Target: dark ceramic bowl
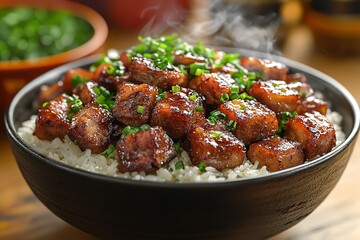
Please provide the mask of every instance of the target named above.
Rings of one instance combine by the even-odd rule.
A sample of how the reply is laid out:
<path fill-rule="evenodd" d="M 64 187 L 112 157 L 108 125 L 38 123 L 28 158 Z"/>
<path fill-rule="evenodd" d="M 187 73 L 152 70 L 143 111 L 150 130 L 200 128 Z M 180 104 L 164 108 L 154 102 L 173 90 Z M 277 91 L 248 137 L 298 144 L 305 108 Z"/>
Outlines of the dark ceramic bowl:
<path fill-rule="evenodd" d="M 5 117 L 7 134 L 18 165 L 26 181 L 39 200 L 55 214 L 67 222 L 84 231 L 105 239 L 263 239 L 277 234 L 291 227 L 307 216 L 322 202 L 335 186 L 342 174 L 351 155 L 359 128 L 359 108 L 355 100 L 344 87 L 328 76 L 313 69 L 287 59 L 254 52 L 245 52 L 246 55 L 254 55 L 267 58 L 272 57 L 288 65 L 293 72 L 305 72 L 311 85 L 317 90 L 323 92 L 326 98 L 332 102 L 332 109 L 344 116 L 342 127 L 347 139 L 331 152 L 315 160 L 293 168 L 258 177 L 215 183 L 165 183 L 129 180 L 95 174 L 71 167 L 43 156 L 32 149 L 20 138 L 16 131 L 23 121 L 27 120 L 35 111 L 32 104 L 36 98 L 41 85 L 54 82 L 69 69 L 77 67 L 86 67 L 96 59 L 89 58 L 68 64 L 53 70 L 37 78 L 20 90 L 11 102 Z"/>

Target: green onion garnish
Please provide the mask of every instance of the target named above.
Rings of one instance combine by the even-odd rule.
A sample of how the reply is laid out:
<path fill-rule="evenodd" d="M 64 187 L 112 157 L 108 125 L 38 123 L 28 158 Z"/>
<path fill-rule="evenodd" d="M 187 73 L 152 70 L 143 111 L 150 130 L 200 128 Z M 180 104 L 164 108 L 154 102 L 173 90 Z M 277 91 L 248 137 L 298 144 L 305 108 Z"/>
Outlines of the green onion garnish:
<path fill-rule="evenodd" d="M 198 113 L 199 112 L 203 111 L 203 107 L 201 106 L 196 106 L 195 109 Z"/>
<path fill-rule="evenodd" d="M 151 129 L 151 126 L 147 125 L 149 124 L 144 124 L 139 127 L 126 126 L 122 131 L 121 139 L 122 139 L 127 135 L 133 133 L 133 134 L 143 131 Z"/>
<path fill-rule="evenodd" d="M 100 154 L 105 157 L 106 158 L 107 158 L 116 150 L 115 146 L 111 144 L 105 151 Z"/>
<path fill-rule="evenodd" d="M 136 112 L 140 114 L 144 113 L 144 111 L 145 107 L 140 105 L 138 106 L 136 111 L 138 111 Z"/>
<path fill-rule="evenodd" d="M 180 86 L 176 85 L 174 86 L 172 86 L 172 93 L 175 93 L 180 92 Z"/>
<path fill-rule="evenodd" d="M 202 171 L 202 173 L 206 171 L 206 169 L 207 165 L 203 162 L 200 162 L 198 165 L 198 167 L 200 171 L 201 173 Z"/>
<path fill-rule="evenodd" d="M 183 169 L 185 168 L 184 163 L 181 161 L 179 161 L 175 163 L 175 168 L 176 170 Z"/>
<path fill-rule="evenodd" d="M 223 103 L 227 102 L 229 99 L 229 95 L 228 94 L 224 94 L 220 97 L 220 101 Z"/>
<path fill-rule="evenodd" d="M 71 84 L 74 86 L 77 86 L 82 83 L 88 82 L 90 80 L 87 78 L 83 78 L 78 74 L 76 75 L 74 75 L 71 80 Z"/>
<path fill-rule="evenodd" d="M 293 113 L 287 112 L 281 112 L 280 114 L 280 118 L 279 122 L 278 129 L 276 132 L 276 134 L 280 134 L 284 132 L 282 131 L 285 131 L 285 127 L 286 123 L 289 119 L 294 117 L 298 115 L 298 114 L 295 110 Z"/>
<path fill-rule="evenodd" d="M 217 131 L 213 131 L 211 134 L 212 136 L 216 138 L 220 138 L 222 134 L 221 132 Z"/>
<path fill-rule="evenodd" d="M 230 120 L 229 123 L 228 121 L 226 126 L 228 131 L 234 131 L 236 128 L 237 122 L 233 120 Z"/>

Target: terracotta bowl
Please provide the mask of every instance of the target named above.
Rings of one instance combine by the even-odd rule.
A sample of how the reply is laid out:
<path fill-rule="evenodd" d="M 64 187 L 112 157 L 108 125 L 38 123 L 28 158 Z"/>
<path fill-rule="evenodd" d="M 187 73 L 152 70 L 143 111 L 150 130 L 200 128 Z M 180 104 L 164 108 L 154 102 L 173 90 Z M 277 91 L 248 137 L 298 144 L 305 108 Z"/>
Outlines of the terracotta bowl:
<path fill-rule="evenodd" d="M 0 106 L 0 113 L 2 116 L 11 99 L 19 89 L 31 80 L 40 75 L 55 67 L 71 61 L 73 61 L 98 52 L 105 41 L 108 33 L 108 28 L 104 19 L 97 12 L 86 6 L 74 2 L 66 1 L 32 1 L 6 0 L 0 2 L 0 8 L 22 6 L 35 7 L 39 7 L 56 10 L 67 10 L 84 19 L 92 25 L 94 32 L 92 38 L 82 45 L 71 50 L 54 55 L 31 60 L 5 61 L 0 61 L 0 87 L 2 90 L 2 94 Z"/>
<path fill-rule="evenodd" d="M 359 129 L 360 115 L 357 103 L 348 91 L 336 81 L 328 76 L 304 65 L 286 59 L 258 53 L 241 51 L 247 55 L 274 58 L 286 64 L 295 72 L 304 72 L 315 89 L 324 93 L 325 97 L 332 102 L 332 109 L 343 115 L 344 119 L 342 125 L 346 138 L 344 142 L 329 153 L 315 160 L 293 168 L 253 178 L 246 178 L 238 180 L 212 183 L 165 183 L 124 179 L 100 175 L 80 170 L 50 159 L 31 149 L 17 134 L 17 130 L 23 121 L 27 120 L 35 111 L 32 107 L 41 85 L 54 82 L 68 70 L 77 67 L 87 67 L 97 59 L 89 58 L 68 64 L 53 70 L 37 78 L 18 92 L 12 101 L 5 117 L 6 129 L 13 153 L 24 178 L 38 199 L 51 211 L 62 219 L 80 229 L 97 237 L 107 239 L 265 239 L 281 232 L 296 224 L 316 209 L 321 202 L 326 198 L 341 177 L 353 150 Z"/>

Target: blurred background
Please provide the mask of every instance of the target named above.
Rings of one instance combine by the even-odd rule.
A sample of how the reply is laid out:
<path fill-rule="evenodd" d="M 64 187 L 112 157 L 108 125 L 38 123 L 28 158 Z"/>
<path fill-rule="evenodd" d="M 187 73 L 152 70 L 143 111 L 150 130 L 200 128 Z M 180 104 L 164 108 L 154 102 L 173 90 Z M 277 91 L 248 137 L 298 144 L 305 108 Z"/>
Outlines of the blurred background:
<path fill-rule="evenodd" d="M 32 0 L 26 1 L 0 0 L 0 70 L 0 86 L 3 91 L 0 111 L 2 116 L 11 98 L 22 86 L 35 77 L 61 64 L 94 54 L 100 54 L 110 48 L 125 49 L 137 44 L 139 35 L 156 37 L 168 33 L 176 32 L 187 41 L 194 42 L 201 41 L 208 45 L 251 49 L 281 55 L 313 67 L 333 77 L 348 89 L 360 103 L 360 1 L 354 0 L 199 0 L 102 0 L 50 1 Z M 0 239 L 95 239 L 60 220 L 45 208 L 33 195 L 19 173 L 2 129 L 0 146 L 3 156 L 0 162 Z M 358 142 L 346 171 L 337 187 L 323 204 L 307 219 L 274 239 L 360 239 L 360 207 L 359 201 L 352 201 L 355 196 L 360 197 L 359 187 L 360 177 L 356 170 L 360 167 L 356 158 L 360 153 Z M 8 10 L 15 6 L 50 6 L 52 10 L 62 9 L 89 22 L 89 26 L 75 19 L 69 22 L 70 16 L 61 14 L 50 21 L 46 17 L 54 17 L 55 13 L 30 13 L 23 10 L 14 13 Z M 29 41 L 34 39 L 40 42 L 40 48 L 35 47 L 21 60 L 21 55 L 33 45 Z M 8 217 L 2 217 L 2 212 L 6 212 Z M 40 18 L 39 22 L 34 21 L 35 16 Z M 66 42 L 70 45 L 60 49 Z M 28 41 L 21 36 L 31 37 Z M 30 27 L 24 27 L 31 21 Z M 9 50 L 16 46 L 18 50 Z M 58 47 L 59 52 L 53 52 Z"/>

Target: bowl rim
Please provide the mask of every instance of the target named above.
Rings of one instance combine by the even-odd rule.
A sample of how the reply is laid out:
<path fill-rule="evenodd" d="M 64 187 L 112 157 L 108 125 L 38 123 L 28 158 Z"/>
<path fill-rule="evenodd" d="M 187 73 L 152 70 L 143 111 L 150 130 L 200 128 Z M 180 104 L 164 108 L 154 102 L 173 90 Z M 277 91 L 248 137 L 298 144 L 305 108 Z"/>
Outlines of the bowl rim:
<path fill-rule="evenodd" d="M 328 75 L 304 64 L 294 61 L 284 57 L 256 51 L 236 48 L 220 48 L 222 49 L 240 52 L 245 55 L 265 58 L 267 56 L 274 60 L 284 63 L 290 68 L 296 68 L 303 72 L 308 73 L 317 77 L 338 89 L 342 94 L 351 107 L 354 118 L 352 128 L 347 138 L 340 144 L 327 154 L 321 156 L 316 159 L 291 168 L 258 176 L 241 178 L 231 180 L 204 182 L 183 182 L 179 183 L 169 182 L 162 182 L 147 180 L 136 180 L 100 174 L 91 172 L 78 168 L 73 167 L 62 162 L 48 158 L 32 149 L 17 133 L 11 117 L 15 109 L 15 106 L 22 96 L 35 87 L 39 87 L 46 82 L 47 79 L 69 69 L 90 64 L 96 61 L 99 56 L 92 56 L 69 63 L 56 68 L 36 78 L 25 86 L 14 96 L 5 113 L 5 125 L 8 136 L 10 138 L 25 151 L 31 155 L 35 156 L 37 159 L 63 171 L 83 177 L 106 182 L 127 184 L 133 186 L 142 186 L 164 188 L 175 188 L 200 187 L 200 188 L 226 185 L 227 186 L 262 182 L 267 180 L 288 177 L 306 169 L 314 167 L 341 153 L 344 150 L 355 140 L 360 128 L 360 113 L 358 103 L 349 91 L 337 81 Z"/>
<path fill-rule="evenodd" d="M 106 22 L 100 14 L 91 8 L 85 5 L 76 2 L 59 0 L 57 1 L 39 1 L 13 0 L 11 1 L 5 1 L 0 3 L 0 7 L 6 7 L 10 8 L 21 7 L 25 7 L 44 8 L 50 10 L 61 10 L 69 12 L 74 15 L 83 19 L 91 25 L 94 31 L 92 37 L 86 42 L 76 47 L 66 51 L 51 55 L 29 60 L 0 61 L 0 71 L 7 72 L 17 70 L 26 70 L 30 69 L 61 65 L 61 64 L 85 57 L 92 53 L 97 49 L 101 47 L 106 40 L 108 35 L 108 27 Z"/>

